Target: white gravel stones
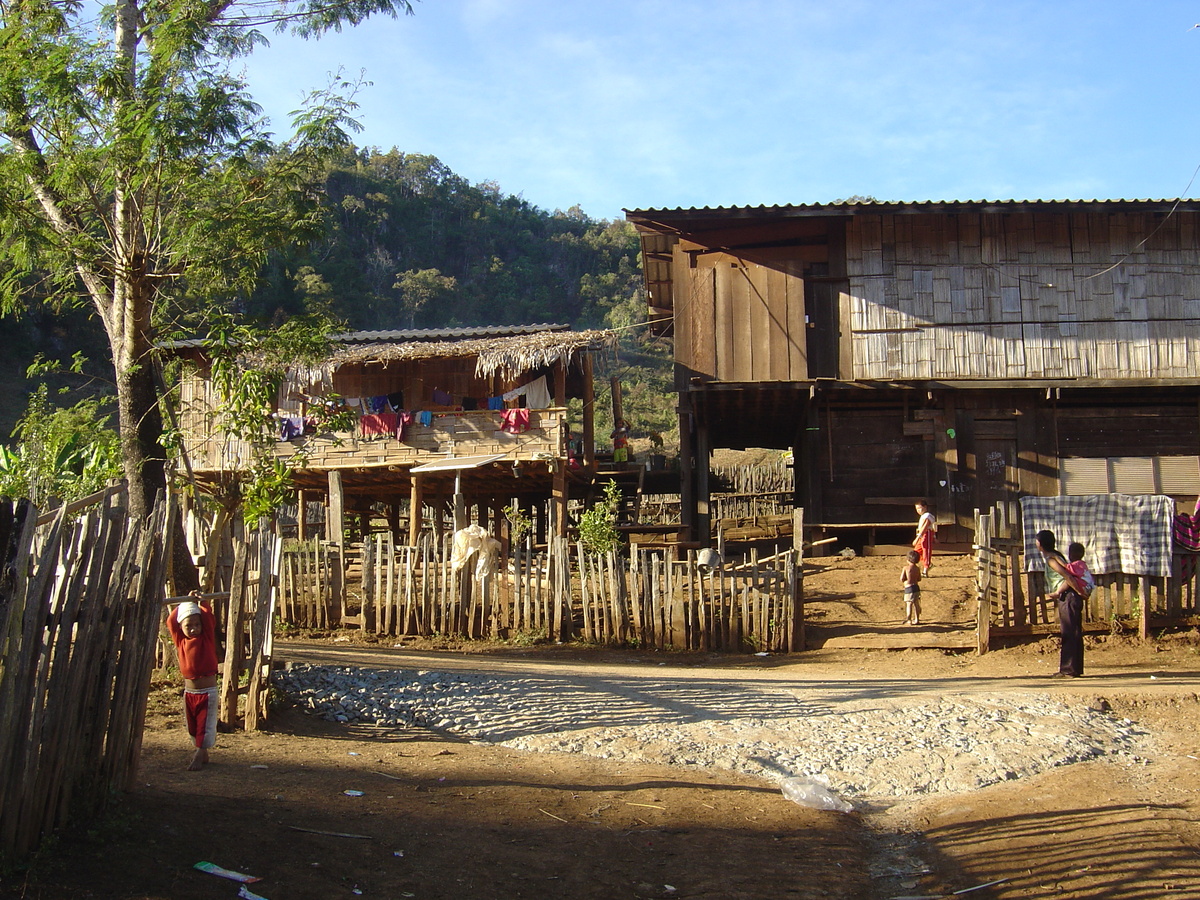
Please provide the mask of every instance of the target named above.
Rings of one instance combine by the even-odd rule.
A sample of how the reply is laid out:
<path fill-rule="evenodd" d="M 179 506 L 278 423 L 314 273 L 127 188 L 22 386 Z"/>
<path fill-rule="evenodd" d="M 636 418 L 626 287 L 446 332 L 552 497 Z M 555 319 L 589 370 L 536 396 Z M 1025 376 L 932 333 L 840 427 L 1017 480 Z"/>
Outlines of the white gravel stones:
<path fill-rule="evenodd" d="M 303 708 L 330 720 L 397 727 L 422 726 L 450 731 L 464 738 L 531 751 L 558 751 L 673 765 L 726 768 L 776 781 L 791 775 L 816 776 L 841 796 L 857 800 L 906 798 L 967 791 L 998 782 L 1026 777 L 1062 765 L 1107 756 L 1135 764 L 1152 752 L 1148 734 L 1132 723 L 1081 702 L 1070 704 L 1038 692 L 952 695 L 848 696 L 831 706 L 818 696 L 805 697 L 804 685 L 772 683 L 728 683 L 716 678 L 654 681 L 617 675 L 532 677 L 314 666 L 298 663 L 276 674 L 278 686 Z"/>

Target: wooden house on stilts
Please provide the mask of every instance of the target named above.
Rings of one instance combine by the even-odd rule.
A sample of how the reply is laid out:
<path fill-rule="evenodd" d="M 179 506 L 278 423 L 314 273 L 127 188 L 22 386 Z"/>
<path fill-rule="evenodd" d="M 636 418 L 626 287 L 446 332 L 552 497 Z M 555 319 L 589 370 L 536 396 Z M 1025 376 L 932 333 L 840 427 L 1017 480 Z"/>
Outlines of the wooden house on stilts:
<path fill-rule="evenodd" d="M 803 507 L 806 527 L 870 541 L 877 530 L 911 534 L 913 500 L 927 497 L 935 507 L 941 541 L 967 543 L 973 536 L 974 512 L 1030 495 L 1155 492 L 1190 501 L 1200 492 L 1200 201 L 857 202 L 811 205 L 626 211 L 640 234 L 652 316 L 674 339 L 682 444 L 683 510 L 694 539 L 708 540 L 708 454 L 717 447 L 770 447 L 794 450 L 796 507 Z"/>
<path fill-rule="evenodd" d="M 593 354 L 609 345 L 610 333 L 600 331 L 573 332 L 558 324 L 352 333 L 332 336 L 332 353 L 317 366 L 296 366 L 282 387 L 274 415 L 277 431 L 271 453 L 290 466 L 299 501 L 298 537 L 306 537 L 305 509 L 312 500 L 325 501 L 324 538 L 338 544 L 357 521 L 385 509 L 389 529 L 399 541 L 413 541 L 432 515 L 439 528 L 460 528 L 472 521 L 502 532 L 504 507 L 515 501 L 528 508 L 542 534 L 565 534 L 568 497 L 588 490 L 595 468 L 592 374 Z M 201 341 L 182 341 L 171 347 L 187 361 L 181 387 L 180 426 L 188 469 L 201 487 L 219 494 L 222 482 L 240 477 L 251 458 L 251 447 L 221 431 L 209 365 Z M 332 401 L 353 412 L 354 427 L 336 433 L 312 428 L 312 410 Z M 572 397 L 583 401 L 572 422 L 569 408 Z"/>

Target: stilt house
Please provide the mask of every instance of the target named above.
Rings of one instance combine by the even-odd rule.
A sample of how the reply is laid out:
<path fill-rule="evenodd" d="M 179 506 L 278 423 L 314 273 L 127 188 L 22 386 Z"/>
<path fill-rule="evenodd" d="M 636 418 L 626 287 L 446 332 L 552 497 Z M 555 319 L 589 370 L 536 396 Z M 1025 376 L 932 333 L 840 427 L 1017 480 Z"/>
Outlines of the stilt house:
<path fill-rule="evenodd" d="M 274 416 L 276 430 L 272 453 L 295 468 L 293 479 L 304 511 L 307 500 L 327 499 L 327 538 L 340 544 L 344 519 L 383 507 L 398 538 L 417 536 L 427 513 L 452 512 L 457 528 L 472 518 L 483 523 L 502 521 L 501 510 L 515 498 L 536 512 L 553 499 L 553 521 L 538 524 L 561 534 L 566 530 L 566 501 L 573 488 L 589 484 L 595 466 L 591 354 L 609 344 L 608 332 L 573 332 L 558 324 L 352 333 L 333 337 L 334 350 L 319 366 L 294 368 L 281 390 Z M 208 364 L 200 341 L 183 341 L 171 346 L 190 362 L 183 377 L 180 427 L 187 464 L 198 483 L 216 492 L 222 481 L 238 478 L 251 458 L 251 447 L 222 432 Z M 313 409 L 332 402 L 353 411 L 354 429 L 324 433 L 311 427 Z M 578 422 L 569 420 L 569 398 L 583 399 Z"/>
<path fill-rule="evenodd" d="M 795 504 L 804 509 L 805 525 L 831 531 L 912 528 L 914 500 L 928 497 L 940 523 L 940 541 L 969 541 L 975 512 L 1028 495 L 1161 492 L 1191 502 L 1200 490 L 1200 382 L 1200 201 L 1114 201 L 877 203 L 625 211 L 640 232 L 651 313 L 663 333 L 673 333 L 683 452 L 683 509 L 694 536 L 708 539 L 708 457 L 713 448 L 771 447 L 795 451 Z"/>

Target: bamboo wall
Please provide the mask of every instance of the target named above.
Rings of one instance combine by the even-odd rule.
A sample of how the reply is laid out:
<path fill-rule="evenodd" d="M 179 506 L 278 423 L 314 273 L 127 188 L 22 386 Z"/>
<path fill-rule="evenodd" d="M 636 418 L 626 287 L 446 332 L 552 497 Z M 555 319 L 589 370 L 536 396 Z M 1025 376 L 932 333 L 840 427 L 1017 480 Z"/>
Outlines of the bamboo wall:
<path fill-rule="evenodd" d="M 855 216 L 847 227 L 846 251 L 853 372 L 841 374 L 855 379 L 1091 378 L 1109 379 L 1193 377 L 1200 357 L 1200 270 L 1196 269 L 1197 213 L 1179 212 L 1165 220 L 1152 213 L 1023 213 L 984 214 Z"/>
<path fill-rule="evenodd" d="M 0 503 L 0 540 L 10 561 L 0 593 L 0 857 L 17 858 L 35 850 L 42 838 L 72 817 L 96 812 L 116 790 L 130 790 L 136 773 L 176 508 L 159 504 L 144 525 L 129 519 L 124 509 L 116 504 L 94 507 L 79 519 L 68 518 L 65 507 L 52 523 L 34 534 L 35 512 L 30 506 Z"/>
<path fill-rule="evenodd" d="M 291 441 L 275 441 L 275 456 L 285 460 L 300 452 L 305 453 L 305 467 L 373 466 L 390 464 L 413 465 L 447 456 L 503 454 L 513 459 L 532 459 L 542 453 L 564 458 L 567 409 L 530 410 L 530 430 L 520 434 L 501 432 L 502 418 L 498 410 L 436 412 L 429 427 L 412 422 L 405 430 L 403 441 L 388 437 L 359 438 L 354 432 L 313 435 Z M 251 458 L 250 445 L 220 433 L 210 383 L 193 372 L 184 376 L 181 384 L 180 429 L 192 468 L 198 472 L 235 471 L 245 466 Z"/>

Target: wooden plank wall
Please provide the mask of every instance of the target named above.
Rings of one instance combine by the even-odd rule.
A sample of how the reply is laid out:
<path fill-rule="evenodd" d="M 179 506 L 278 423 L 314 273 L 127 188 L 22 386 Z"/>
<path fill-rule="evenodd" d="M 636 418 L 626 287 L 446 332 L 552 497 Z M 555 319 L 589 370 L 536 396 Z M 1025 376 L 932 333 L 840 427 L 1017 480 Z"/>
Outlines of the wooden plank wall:
<path fill-rule="evenodd" d="M 927 429 L 910 434 L 909 421 L 902 406 L 897 402 L 893 407 L 866 409 L 826 407 L 821 410 L 818 453 L 813 481 L 820 486 L 822 507 L 826 511 L 821 524 L 897 522 L 916 521 L 911 506 L 866 504 L 866 497 L 928 497 L 937 503 L 937 498 L 929 493 L 929 460 L 932 453 L 932 441 L 926 439 Z"/>
<path fill-rule="evenodd" d="M 499 411 L 436 412 L 429 427 L 414 422 L 405 429 L 404 441 L 383 437 L 364 439 L 351 432 L 312 436 L 275 443 L 275 456 L 285 460 L 302 450 L 307 454 L 306 467 L 396 464 L 415 464 L 448 455 L 464 456 L 503 453 L 514 459 L 529 459 L 546 452 L 564 458 L 563 425 L 567 420 L 567 409 L 530 410 L 530 429 L 518 435 L 501 431 L 502 420 Z M 235 471 L 244 467 L 252 456 L 247 442 L 229 439 L 219 431 L 209 382 L 193 375 L 182 379 L 180 428 L 193 471 Z"/>
<path fill-rule="evenodd" d="M 804 286 L 801 261 L 787 260 L 762 265 L 722 253 L 690 254 L 677 250 L 674 274 L 676 288 L 675 353 L 682 380 L 697 376 L 729 382 L 778 382 L 801 381 L 808 378 Z M 697 248 L 682 243 L 683 250 Z"/>
<path fill-rule="evenodd" d="M 965 214 L 854 217 L 847 230 L 847 264 L 850 281 L 854 379 L 964 378 L 1084 378 L 1107 379 L 1192 377 L 1200 356 L 1200 273 L 1194 265 L 1197 213 L 1178 213 L 1166 221 L 1150 213 L 1014 213 L 1001 215 Z"/>

